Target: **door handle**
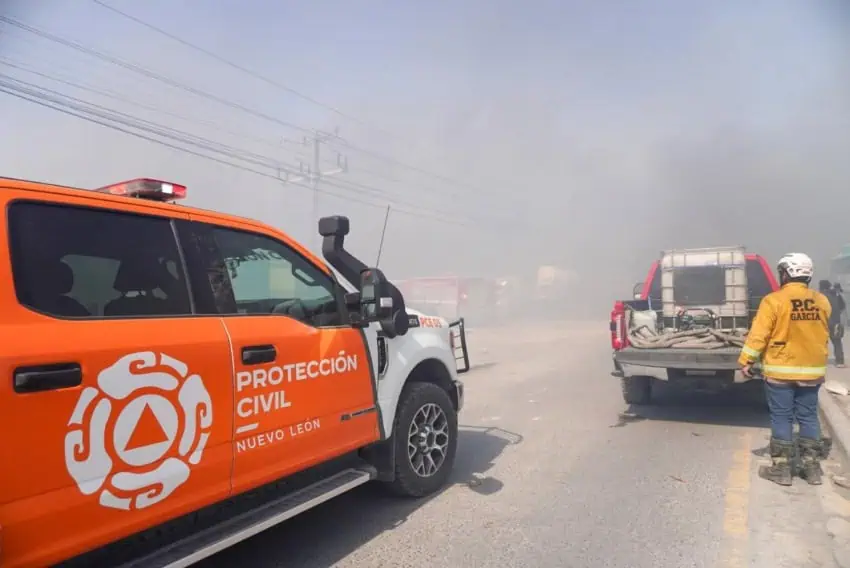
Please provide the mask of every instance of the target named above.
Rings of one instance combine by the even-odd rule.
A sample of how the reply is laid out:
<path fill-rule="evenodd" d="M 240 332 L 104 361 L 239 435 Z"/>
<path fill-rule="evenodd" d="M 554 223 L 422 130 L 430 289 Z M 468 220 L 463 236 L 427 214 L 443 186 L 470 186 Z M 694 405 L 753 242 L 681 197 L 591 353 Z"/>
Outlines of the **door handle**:
<path fill-rule="evenodd" d="M 246 365 L 253 365 L 274 362 L 277 354 L 276 349 L 273 345 L 260 345 L 258 346 L 249 346 L 243 347 L 241 351 L 242 363 Z"/>
<path fill-rule="evenodd" d="M 14 383 L 14 391 L 21 394 L 63 389 L 82 385 L 82 373 L 81 366 L 77 363 L 59 363 L 45 365 L 22 367 L 15 369 L 13 377 Z"/>

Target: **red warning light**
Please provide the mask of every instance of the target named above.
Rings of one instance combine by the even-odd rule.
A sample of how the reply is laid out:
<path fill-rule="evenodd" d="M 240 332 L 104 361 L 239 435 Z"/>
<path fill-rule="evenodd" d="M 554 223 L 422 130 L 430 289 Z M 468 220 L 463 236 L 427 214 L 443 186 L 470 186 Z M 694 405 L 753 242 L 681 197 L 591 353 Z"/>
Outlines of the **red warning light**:
<path fill-rule="evenodd" d="M 95 191 L 117 195 L 167 202 L 186 198 L 187 190 L 186 186 L 176 184 L 159 180 L 140 178 L 106 186 L 96 189 Z"/>

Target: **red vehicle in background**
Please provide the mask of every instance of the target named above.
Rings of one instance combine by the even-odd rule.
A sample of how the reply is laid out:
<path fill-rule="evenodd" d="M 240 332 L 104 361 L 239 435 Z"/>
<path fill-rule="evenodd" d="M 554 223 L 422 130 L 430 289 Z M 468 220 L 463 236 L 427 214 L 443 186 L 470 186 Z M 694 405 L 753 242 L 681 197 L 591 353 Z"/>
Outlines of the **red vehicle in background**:
<path fill-rule="evenodd" d="M 778 289 L 778 283 L 767 261 L 757 254 L 745 253 L 743 247 L 714 247 L 703 249 L 689 249 L 663 252 L 660 260 L 653 262 L 644 281 L 635 285 L 632 300 L 616 301 L 611 312 L 610 332 L 614 370 L 611 374 L 621 379 L 624 401 L 630 404 L 647 404 L 651 399 L 652 385 L 657 381 L 668 381 L 682 384 L 690 381 L 711 389 L 747 381 L 738 371 L 737 359 L 741 348 L 736 342 L 707 347 L 691 340 L 677 343 L 683 334 L 695 339 L 702 329 L 707 337 L 712 331 L 738 338 L 743 337 L 763 297 Z M 641 346 L 633 345 L 632 334 L 641 332 L 641 327 L 643 332 Z M 697 313 L 696 319 L 687 312 Z"/>
<path fill-rule="evenodd" d="M 499 303 L 500 288 L 498 279 L 479 277 L 442 276 L 438 277 L 419 277 L 394 282 L 404 296 L 406 305 L 421 312 L 436 315 L 451 321 L 461 318 L 468 319 L 475 323 L 488 319 L 492 316 L 494 307 Z"/>

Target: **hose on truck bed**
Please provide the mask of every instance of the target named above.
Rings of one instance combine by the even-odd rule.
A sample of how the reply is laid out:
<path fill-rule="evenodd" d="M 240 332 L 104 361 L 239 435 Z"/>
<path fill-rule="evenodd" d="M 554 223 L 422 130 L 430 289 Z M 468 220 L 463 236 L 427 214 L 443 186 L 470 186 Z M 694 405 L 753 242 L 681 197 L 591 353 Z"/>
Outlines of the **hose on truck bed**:
<path fill-rule="evenodd" d="M 642 325 L 629 331 L 629 341 L 632 346 L 639 349 L 677 348 L 686 349 L 716 349 L 728 347 L 743 347 L 746 338 L 746 334 L 722 331 L 709 328 L 699 328 L 669 333 L 657 334 L 646 325 Z"/>

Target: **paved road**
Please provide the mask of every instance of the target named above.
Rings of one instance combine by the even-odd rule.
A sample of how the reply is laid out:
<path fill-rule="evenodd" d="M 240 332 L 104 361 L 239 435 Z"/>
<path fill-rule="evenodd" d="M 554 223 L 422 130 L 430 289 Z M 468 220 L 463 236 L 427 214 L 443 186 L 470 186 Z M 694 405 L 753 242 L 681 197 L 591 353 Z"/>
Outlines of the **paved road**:
<path fill-rule="evenodd" d="M 479 366 L 466 376 L 467 394 L 453 486 L 427 501 L 398 501 L 369 486 L 351 493 L 218 555 L 203 566 L 302 567 L 465 567 L 552 566 L 572 568 L 807 567 L 833 566 L 824 506 L 841 509 L 849 507 L 830 485 L 815 489 L 799 482 L 786 490 L 760 480 L 755 474 L 767 439 L 765 411 L 742 393 L 723 396 L 664 394 L 662 404 L 649 408 L 627 409 L 622 402 L 617 381 L 609 376 L 610 361 L 605 324 L 526 329 L 516 343 L 503 333 L 491 330 L 471 331 L 470 344 Z M 622 416 L 628 409 L 640 417 Z"/>

